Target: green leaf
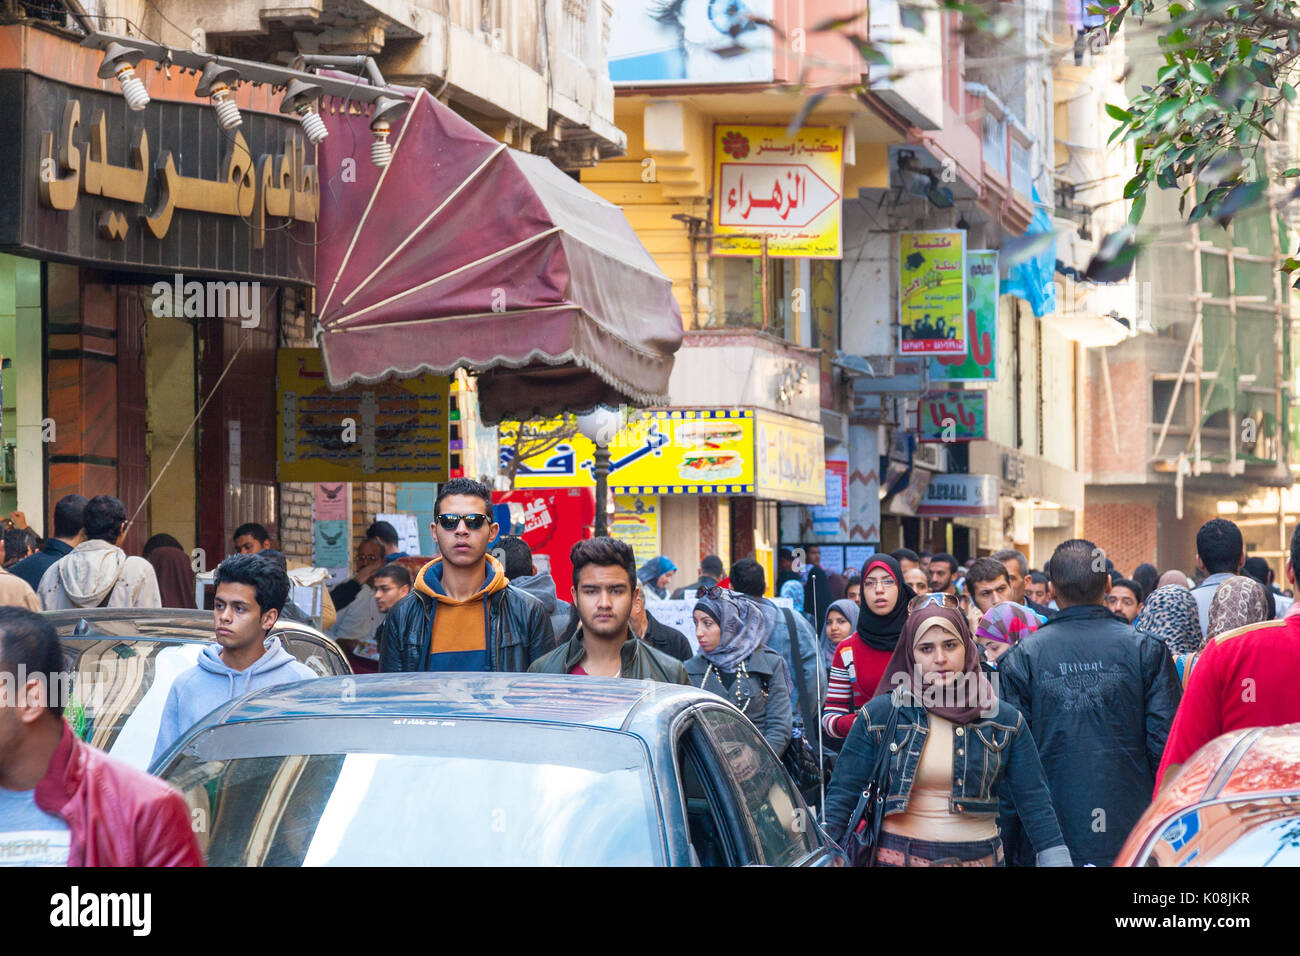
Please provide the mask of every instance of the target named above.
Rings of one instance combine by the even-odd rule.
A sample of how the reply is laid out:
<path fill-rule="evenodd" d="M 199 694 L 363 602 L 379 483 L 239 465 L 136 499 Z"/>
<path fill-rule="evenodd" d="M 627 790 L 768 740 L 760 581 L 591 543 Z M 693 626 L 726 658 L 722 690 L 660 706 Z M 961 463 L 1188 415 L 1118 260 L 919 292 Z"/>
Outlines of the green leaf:
<path fill-rule="evenodd" d="M 1246 37 L 1242 37 L 1238 39 L 1237 48 L 1239 58 L 1243 60 L 1248 57 L 1252 49 L 1252 44 L 1250 39 Z"/>
<path fill-rule="evenodd" d="M 1123 198 L 1128 199 L 1132 198 L 1145 188 L 1147 177 L 1143 174 L 1139 173 L 1127 182 L 1123 191 Z"/>
<path fill-rule="evenodd" d="M 1281 90 L 1284 97 L 1289 103 L 1295 103 L 1297 99 L 1297 93 L 1294 87 L 1290 83 L 1284 82 L 1281 85 Z"/>
<path fill-rule="evenodd" d="M 1121 122 L 1127 122 L 1131 121 L 1133 117 L 1130 112 L 1120 107 L 1110 104 L 1106 104 L 1105 109 L 1106 113 L 1114 119 Z"/>
<path fill-rule="evenodd" d="M 1300 167 L 1291 167 L 1284 171 L 1281 175 L 1284 178 L 1290 178 L 1300 176 Z"/>
<path fill-rule="evenodd" d="M 1135 225 L 1140 222 L 1144 211 L 1147 197 L 1145 191 L 1134 200 L 1129 217 L 1129 222 Z"/>
<path fill-rule="evenodd" d="M 1187 104 L 1187 99 L 1182 97 L 1167 100 L 1160 104 L 1155 110 L 1153 120 L 1156 125 L 1164 123 L 1184 108 Z"/>
<path fill-rule="evenodd" d="M 1198 61 L 1189 64 L 1188 71 L 1191 78 L 1195 81 L 1205 85 L 1211 85 L 1214 81 L 1213 73 L 1209 65 L 1203 62 Z"/>

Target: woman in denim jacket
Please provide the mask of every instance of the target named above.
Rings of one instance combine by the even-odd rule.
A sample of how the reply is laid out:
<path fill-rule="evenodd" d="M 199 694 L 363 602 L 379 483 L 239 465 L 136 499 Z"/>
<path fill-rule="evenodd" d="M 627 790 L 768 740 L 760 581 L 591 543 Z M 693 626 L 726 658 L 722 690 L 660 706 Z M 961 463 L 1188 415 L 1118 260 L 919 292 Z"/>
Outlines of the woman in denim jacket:
<path fill-rule="evenodd" d="M 1040 867 L 1072 865 L 1033 739 L 1020 711 L 1000 701 L 981 670 L 978 650 L 957 601 L 947 594 L 917 596 L 895 652 L 874 697 L 861 708 L 845 742 L 826 797 L 826 832 L 843 845 L 848 820 L 867 784 L 880 746 L 888 746 L 891 755 L 883 821 L 873 864 L 879 866 L 1004 866 L 998 819 L 1018 814 L 1034 847 Z M 899 713 L 892 741 L 881 740 L 895 706 Z"/>

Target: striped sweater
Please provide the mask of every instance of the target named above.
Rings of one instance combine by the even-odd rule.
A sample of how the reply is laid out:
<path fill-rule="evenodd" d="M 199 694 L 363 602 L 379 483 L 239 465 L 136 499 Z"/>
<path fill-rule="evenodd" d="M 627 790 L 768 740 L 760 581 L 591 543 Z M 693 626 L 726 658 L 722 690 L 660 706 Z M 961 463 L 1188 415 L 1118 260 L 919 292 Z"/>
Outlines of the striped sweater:
<path fill-rule="evenodd" d="M 847 737 L 858 709 L 875 695 L 875 690 L 892 655 L 892 651 L 877 650 L 866 645 L 856 633 L 837 644 L 829 675 L 828 686 L 822 721 L 825 733 L 831 737 L 841 739 Z"/>

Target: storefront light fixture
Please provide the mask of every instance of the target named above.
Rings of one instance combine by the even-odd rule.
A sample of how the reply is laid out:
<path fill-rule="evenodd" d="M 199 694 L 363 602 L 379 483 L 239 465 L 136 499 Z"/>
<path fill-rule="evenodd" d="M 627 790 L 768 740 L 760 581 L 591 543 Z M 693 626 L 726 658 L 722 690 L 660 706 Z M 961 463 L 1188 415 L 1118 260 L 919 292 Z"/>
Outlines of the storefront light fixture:
<path fill-rule="evenodd" d="M 105 50 L 104 57 L 96 75 L 102 78 L 116 77 L 120 85 L 128 107 L 133 111 L 141 111 L 149 104 L 150 98 L 141 80 L 135 74 L 134 69 L 143 57 L 141 52 L 129 49 L 117 43 L 112 43 Z"/>
<path fill-rule="evenodd" d="M 328 131 L 315 106 L 323 91 L 319 86 L 294 79 L 289 83 L 281 103 L 280 112 L 284 114 L 297 114 L 303 130 L 307 138 L 313 145 L 317 145 L 327 137 Z"/>
<path fill-rule="evenodd" d="M 216 62 L 210 62 L 203 70 L 196 91 L 196 95 L 209 97 L 216 113 L 221 129 L 232 130 L 242 125 L 242 117 L 233 96 L 232 87 L 239 79 L 239 73 L 231 67 L 224 66 Z"/>
<path fill-rule="evenodd" d="M 392 122 L 406 113 L 410 106 L 410 101 L 391 97 L 382 97 L 376 102 L 370 125 L 375 138 L 371 145 L 371 159 L 374 166 L 381 168 L 387 167 L 391 163 L 393 151 L 389 138 Z"/>

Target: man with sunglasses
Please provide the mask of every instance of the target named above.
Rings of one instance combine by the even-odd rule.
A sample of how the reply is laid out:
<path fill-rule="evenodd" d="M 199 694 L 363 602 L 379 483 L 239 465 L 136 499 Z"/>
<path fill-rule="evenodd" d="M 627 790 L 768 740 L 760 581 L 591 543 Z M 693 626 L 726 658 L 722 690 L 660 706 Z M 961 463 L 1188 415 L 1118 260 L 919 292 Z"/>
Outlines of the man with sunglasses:
<path fill-rule="evenodd" d="M 501 563 L 487 553 L 488 545 L 498 535 L 498 526 L 491 518 L 491 492 L 483 483 L 459 477 L 440 486 L 431 527 L 440 555 L 418 571 L 411 593 L 389 610 L 379 633 L 381 671 L 471 671 L 522 672 L 554 647 L 554 633 L 547 612 L 536 598 L 509 583 Z"/>

